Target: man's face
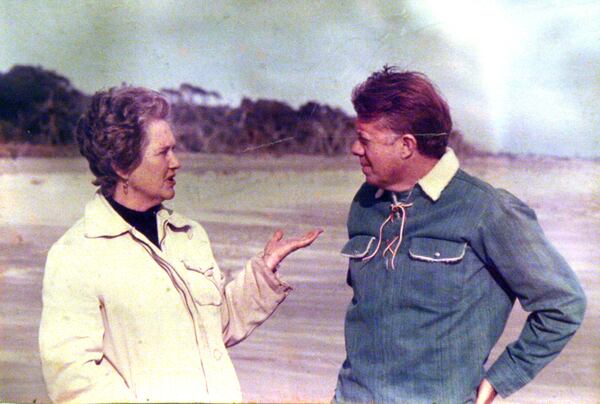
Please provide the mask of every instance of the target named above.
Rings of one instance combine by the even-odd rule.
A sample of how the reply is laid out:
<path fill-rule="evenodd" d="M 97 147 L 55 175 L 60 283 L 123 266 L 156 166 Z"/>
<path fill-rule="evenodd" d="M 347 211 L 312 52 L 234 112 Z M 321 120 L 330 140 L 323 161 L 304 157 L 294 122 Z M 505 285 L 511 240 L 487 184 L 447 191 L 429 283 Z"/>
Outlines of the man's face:
<path fill-rule="evenodd" d="M 403 160 L 400 156 L 399 136 L 382 125 L 381 120 L 371 122 L 367 122 L 356 120 L 356 126 L 357 138 L 354 142 L 351 149 L 352 154 L 358 157 L 362 168 L 362 171 L 366 178 L 366 182 L 383 189 L 389 189 L 402 180 L 404 168 L 404 164 Z"/>

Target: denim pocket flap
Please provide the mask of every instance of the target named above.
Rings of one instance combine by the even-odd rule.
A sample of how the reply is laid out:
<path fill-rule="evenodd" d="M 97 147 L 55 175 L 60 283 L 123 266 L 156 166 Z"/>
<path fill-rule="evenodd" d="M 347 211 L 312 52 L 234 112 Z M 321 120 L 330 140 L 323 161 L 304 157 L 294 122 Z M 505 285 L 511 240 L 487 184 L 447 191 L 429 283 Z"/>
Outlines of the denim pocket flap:
<path fill-rule="evenodd" d="M 409 252 L 410 258 L 420 261 L 446 263 L 456 263 L 461 261 L 465 255 L 467 244 L 466 242 L 460 242 L 438 239 L 421 237 L 419 238 L 414 238 L 410 241 Z"/>
<path fill-rule="evenodd" d="M 375 248 L 375 244 L 376 238 L 372 236 L 363 235 L 359 235 L 351 238 L 345 245 L 341 251 L 341 255 L 351 258 L 362 258 L 366 256 Z"/>

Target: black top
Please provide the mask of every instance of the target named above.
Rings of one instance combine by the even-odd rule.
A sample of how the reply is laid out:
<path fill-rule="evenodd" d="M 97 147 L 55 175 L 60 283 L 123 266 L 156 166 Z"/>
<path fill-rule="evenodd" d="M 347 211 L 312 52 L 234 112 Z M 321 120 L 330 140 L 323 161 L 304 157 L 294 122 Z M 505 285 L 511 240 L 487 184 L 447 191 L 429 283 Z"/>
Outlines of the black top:
<path fill-rule="evenodd" d="M 159 248 L 158 234 L 156 214 L 160 209 L 161 205 L 157 205 L 143 212 L 132 210 L 120 204 L 111 198 L 107 198 L 108 201 L 118 214 L 128 223 L 134 227 L 143 234 L 154 244 Z"/>

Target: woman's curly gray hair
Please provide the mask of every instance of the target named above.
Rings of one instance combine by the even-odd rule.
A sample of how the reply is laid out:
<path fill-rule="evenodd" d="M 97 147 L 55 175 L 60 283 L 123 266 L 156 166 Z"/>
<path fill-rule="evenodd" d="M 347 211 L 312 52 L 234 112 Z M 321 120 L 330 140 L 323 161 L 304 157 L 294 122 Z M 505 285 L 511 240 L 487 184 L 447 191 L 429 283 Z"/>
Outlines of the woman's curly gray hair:
<path fill-rule="evenodd" d="M 131 172 L 140 164 L 142 157 L 142 151 L 145 144 L 145 130 L 148 124 L 154 120 L 166 119 L 169 113 L 169 104 L 161 94 L 155 91 L 138 87 L 123 86 L 95 93 L 92 98 L 90 107 L 79 120 L 76 130 L 76 136 L 80 152 L 88 161 L 90 169 L 96 177 L 92 184 L 99 186 L 105 196 L 112 196 L 119 178 L 116 169 L 126 172 Z"/>

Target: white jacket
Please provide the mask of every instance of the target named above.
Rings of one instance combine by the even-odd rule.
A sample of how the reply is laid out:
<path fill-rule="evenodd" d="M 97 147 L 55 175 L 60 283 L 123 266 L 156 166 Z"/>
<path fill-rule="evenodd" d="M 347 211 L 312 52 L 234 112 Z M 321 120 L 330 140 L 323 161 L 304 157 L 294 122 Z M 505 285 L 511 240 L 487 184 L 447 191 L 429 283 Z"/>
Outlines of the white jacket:
<path fill-rule="evenodd" d="M 48 254 L 43 285 L 43 308 L 39 338 L 43 371 L 49 395 L 53 401 L 100 402 L 187 402 L 232 402 L 241 400 L 240 386 L 226 348 L 244 339 L 253 329 L 264 321 L 286 297 L 291 288 L 265 267 L 261 257 L 254 257 L 233 281 L 224 286 L 224 278 L 216 263 L 205 231 L 199 224 L 163 208 L 157 214 L 161 250 L 118 215 L 102 195 L 98 194 L 86 207 L 84 216 L 55 243 Z"/>

